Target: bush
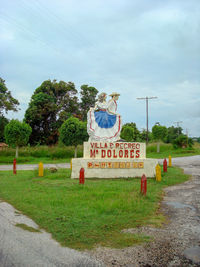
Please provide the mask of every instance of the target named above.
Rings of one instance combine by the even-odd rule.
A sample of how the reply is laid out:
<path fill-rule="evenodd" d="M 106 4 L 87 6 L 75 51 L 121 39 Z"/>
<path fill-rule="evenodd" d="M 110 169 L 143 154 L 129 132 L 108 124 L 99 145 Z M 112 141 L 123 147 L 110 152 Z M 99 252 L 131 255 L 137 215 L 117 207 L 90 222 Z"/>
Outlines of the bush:
<path fill-rule="evenodd" d="M 182 134 L 180 135 L 174 140 L 173 144 L 174 148 L 186 148 L 188 147 L 192 148 L 192 146 L 194 143 L 192 139 L 193 138 L 189 138 L 185 135 Z"/>

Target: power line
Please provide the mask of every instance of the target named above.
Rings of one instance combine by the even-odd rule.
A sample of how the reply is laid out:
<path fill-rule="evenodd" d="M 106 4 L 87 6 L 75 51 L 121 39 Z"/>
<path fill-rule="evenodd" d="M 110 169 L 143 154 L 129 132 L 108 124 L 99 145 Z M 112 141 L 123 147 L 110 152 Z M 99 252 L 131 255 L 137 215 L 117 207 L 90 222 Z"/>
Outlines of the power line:
<path fill-rule="evenodd" d="M 146 144 L 148 144 L 148 100 L 151 99 L 156 99 L 159 97 L 141 97 L 136 99 L 141 100 L 146 100 L 146 122 L 147 126 L 146 139 Z"/>

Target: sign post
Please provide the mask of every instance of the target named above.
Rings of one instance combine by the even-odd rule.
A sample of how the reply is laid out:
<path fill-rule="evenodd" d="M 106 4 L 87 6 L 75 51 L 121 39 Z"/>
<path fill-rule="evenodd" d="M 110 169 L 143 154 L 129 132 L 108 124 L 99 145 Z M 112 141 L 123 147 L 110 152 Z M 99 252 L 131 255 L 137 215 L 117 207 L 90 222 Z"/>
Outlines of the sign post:
<path fill-rule="evenodd" d="M 18 173 L 16 171 L 16 159 L 14 159 L 13 162 L 13 174 L 14 174 Z"/>

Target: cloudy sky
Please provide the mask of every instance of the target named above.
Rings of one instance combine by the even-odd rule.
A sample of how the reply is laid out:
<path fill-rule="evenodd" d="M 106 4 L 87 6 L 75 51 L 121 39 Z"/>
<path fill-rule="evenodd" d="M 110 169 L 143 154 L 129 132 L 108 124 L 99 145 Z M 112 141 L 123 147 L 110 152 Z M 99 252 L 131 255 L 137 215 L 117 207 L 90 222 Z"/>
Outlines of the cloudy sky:
<path fill-rule="evenodd" d="M 78 91 L 82 84 L 94 86 L 100 91 L 109 93 L 116 91 L 121 94 L 118 106 L 118 111 L 122 116 L 123 122 L 136 122 L 139 129 L 146 128 L 146 118 L 145 101 L 136 98 L 157 96 L 159 98 L 149 101 L 149 125 L 150 129 L 156 122 L 166 126 L 177 125 L 173 122 L 182 121 L 181 125 L 185 134 L 187 129 L 190 136 L 200 136 L 200 0 L 78 0 L 1 0 L 0 11 L 0 75 L 6 82 L 7 87 L 20 102 L 21 111 L 17 113 L 9 112 L 8 117 L 22 119 L 34 90 L 45 80 L 54 79 L 74 82 Z"/>

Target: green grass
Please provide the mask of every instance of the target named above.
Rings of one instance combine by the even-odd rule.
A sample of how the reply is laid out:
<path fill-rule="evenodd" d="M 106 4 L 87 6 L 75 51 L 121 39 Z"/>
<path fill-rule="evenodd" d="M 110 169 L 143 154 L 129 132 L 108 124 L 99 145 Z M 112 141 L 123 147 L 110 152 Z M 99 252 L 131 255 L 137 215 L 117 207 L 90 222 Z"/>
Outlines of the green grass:
<path fill-rule="evenodd" d="M 147 155 L 147 158 L 167 158 L 170 154 L 172 157 L 182 157 L 189 156 L 200 155 L 200 145 L 199 143 L 195 143 L 193 147 L 194 148 L 181 148 L 175 149 L 172 144 L 166 144 L 162 143 L 160 146 L 160 153 L 157 153 L 157 144 L 155 143 L 151 144 L 148 144 L 146 151 Z"/>
<path fill-rule="evenodd" d="M 159 204 L 163 196 L 163 187 L 183 182 L 187 180 L 189 176 L 183 174 L 181 170 L 177 168 L 168 168 L 168 172 L 164 174 L 160 184 L 153 179 L 148 179 L 147 192 L 147 196 L 140 195 L 140 179 L 135 178 L 123 179 L 87 179 L 84 185 L 80 185 L 77 179 L 70 179 L 70 170 L 66 169 L 59 169 L 57 173 L 51 173 L 45 169 L 45 177 L 39 178 L 36 171 L 18 171 L 16 176 L 10 171 L 0 172 L 0 198 L 10 203 L 20 211 L 30 217 L 42 228 L 48 231 L 58 241 L 63 245 L 77 249 L 90 249 L 98 245 L 120 248 L 150 240 L 150 238 L 142 235 L 125 234 L 120 230 L 147 225 L 151 225 L 159 227 L 165 222 L 165 218 L 159 211 Z"/>
<path fill-rule="evenodd" d="M 46 163 L 50 163 L 54 164 L 59 163 L 69 163 L 71 159 L 70 158 L 54 159 L 42 157 L 38 158 L 32 157 L 20 157 L 17 159 L 17 163 L 20 164 L 39 164 L 39 162 Z M 11 156 L 7 157 L 4 157 L 0 156 L 0 165 L 13 164 L 13 159 L 16 158 Z"/>
<path fill-rule="evenodd" d="M 23 164 L 30 164 L 39 163 L 40 161 L 44 163 L 59 163 L 70 162 L 70 159 L 74 157 L 74 147 L 72 146 L 64 147 L 66 146 L 50 146 L 52 147 L 44 146 L 40 146 L 32 147 L 29 146 L 25 147 L 19 148 L 19 157 L 17 160 L 18 163 Z M 11 148 L 8 148 L 1 151 L 0 152 L 0 164 L 12 164 L 15 157 L 15 149 Z M 83 155 L 83 148 L 82 146 L 78 146 L 78 157 L 82 157 Z"/>
<path fill-rule="evenodd" d="M 25 224 L 21 224 L 17 223 L 16 225 L 15 223 L 15 226 L 27 231 L 34 232 L 40 232 L 38 233 L 42 232 L 38 229 L 36 229 Z"/>
<path fill-rule="evenodd" d="M 52 147 L 44 146 L 40 146 L 32 147 L 26 146 L 28 147 L 23 147 L 19 149 L 19 157 L 16 161 L 20 164 L 38 164 L 39 162 L 48 163 L 62 163 L 69 162 L 74 156 L 74 147 L 70 146 L 67 147 L 63 146 L 50 146 Z M 185 149 L 174 149 L 171 144 L 166 144 L 162 143 L 160 146 L 160 153 L 156 152 L 157 147 L 156 143 L 150 144 L 147 147 L 147 158 L 165 158 L 170 155 L 173 157 L 180 157 L 185 156 L 200 155 L 200 144 L 196 142 L 192 149 L 187 148 Z M 15 157 L 15 149 L 9 148 L 0 152 L 0 164 L 12 164 Z M 79 145 L 78 148 L 78 157 L 83 157 L 83 146 Z"/>

